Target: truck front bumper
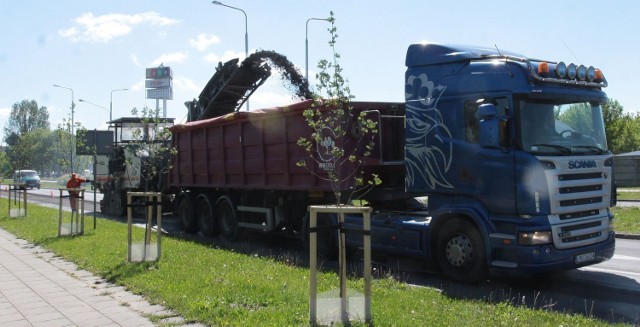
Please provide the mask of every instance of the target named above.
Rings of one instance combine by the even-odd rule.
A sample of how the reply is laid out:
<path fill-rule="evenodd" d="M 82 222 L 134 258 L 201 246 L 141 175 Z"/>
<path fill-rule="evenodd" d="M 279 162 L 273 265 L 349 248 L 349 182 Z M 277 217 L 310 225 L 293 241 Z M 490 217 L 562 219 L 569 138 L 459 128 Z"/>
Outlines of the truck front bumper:
<path fill-rule="evenodd" d="M 602 242 L 574 249 L 558 250 L 551 244 L 536 246 L 494 246 L 492 250 L 493 255 L 489 267 L 492 274 L 525 277 L 573 269 L 602 262 L 612 258 L 615 250 L 615 232 L 610 232 L 608 238 Z"/>

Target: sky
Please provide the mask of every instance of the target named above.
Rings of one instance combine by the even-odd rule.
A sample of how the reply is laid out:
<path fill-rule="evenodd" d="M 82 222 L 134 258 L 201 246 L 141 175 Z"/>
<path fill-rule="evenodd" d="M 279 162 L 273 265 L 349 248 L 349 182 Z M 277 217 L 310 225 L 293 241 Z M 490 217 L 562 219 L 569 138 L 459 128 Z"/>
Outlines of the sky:
<path fill-rule="evenodd" d="M 167 117 L 176 118 L 177 123 L 185 121 L 187 112 L 184 103 L 197 97 L 221 61 L 245 57 L 245 30 L 248 36 L 249 54 L 259 50 L 272 50 L 286 56 L 305 75 L 307 55 L 310 83 L 314 86 L 318 60 L 332 58 L 327 22 L 309 18 L 327 18 L 333 10 L 338 34 L 336 49 L 351 91 L 359 101 L 403 101 L 404 93 L 405 52 L 410 44 L 428 42 L 496 47 L 539 59 L 570 62 L 601 68 L 609 84 L 605 91 L 611 99 L 619 101 L 626 113 L 640 112 L 640 40 L 639 1 L 564 0 L 542 1 L 461 1 L 401 0 L 397 1 L 315 0 L 223 0 L 225 5 L 242 9 L 248 18 L 239 10 L 217 5 L 205 0 L 102 0 L 4 1 L 0 1 L 0 72 L 0 125 L 5 126 L 13 105 L 23 100 L 33 100 L 48 109 L 52 129 L 71 116 L 71 101 L 75 104 L 74 121 L 89 129 L 105 129 L 111 109 L 112 118 L 131 116 L 131 108 L 163 108 L 163 102 L 145 98 L 145 69 L 162 65 L 171 67 L 173 74 L 173 100 L 167 100 Z M 297 101 L 275 73 L 250 99 L 250 108 L 254 109 L 283 105 Z M 305 39 L 310 46 L 305 52 Z"/>

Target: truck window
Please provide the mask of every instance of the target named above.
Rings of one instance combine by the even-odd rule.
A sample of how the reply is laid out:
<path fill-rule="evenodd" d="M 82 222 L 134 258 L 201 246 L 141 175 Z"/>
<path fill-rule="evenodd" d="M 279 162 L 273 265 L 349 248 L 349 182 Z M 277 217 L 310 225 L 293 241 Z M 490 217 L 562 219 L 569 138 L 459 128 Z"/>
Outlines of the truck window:
<path fill-rule="evenodd" d="M 580 102 L 571 102 L 552 100 L 519 100 L 518 105 L 520 112 L 519 118 L 521 130 L 520 131 L 521 143 L 524 150 L 534 153 L 569 154 L 603 153 L 607 151 L 607 147 L 601 108 L 598 103 Z"/>
<path fill-rule="evenodd" d="M 497 117 L 499 120 L 500 132 L 500 145 L 505 146 L 508 144 L 507 119 L 509 112 L 508 98 L 501 97 L 503 98 L 486 99 L 482 98 L 466 101 L 464 107 L 465 137 L 466 142 L 477 144 L 478 142 L 478 128 L 479 119 L 477 115 L 478 107 L 484 103 L 493 103 L 499 111 Z"/>

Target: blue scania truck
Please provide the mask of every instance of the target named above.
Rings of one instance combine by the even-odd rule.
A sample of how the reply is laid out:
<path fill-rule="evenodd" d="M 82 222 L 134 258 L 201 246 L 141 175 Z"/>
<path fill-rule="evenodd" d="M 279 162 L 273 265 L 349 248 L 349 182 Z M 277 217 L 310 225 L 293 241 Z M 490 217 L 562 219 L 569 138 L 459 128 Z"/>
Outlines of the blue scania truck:
<path fill-rule="evenodd" d="M 349 102 L 354 111 L 378 121 L 378 133 L 363 170 L 378 174 L 383 182 L 360 197 L 372 207 L 371 240 L 373 252 L 418 258 L 453 280 L 476 283 L 489 273 L 520 276 L 551 273 L 601 262 L 613 256 L 615 245 L 611 209 L 615 204 L 612 155 L 607 146 L 601 106 L 608 100 L 602 89 L 608 85 L 602 71 L 591 66 L 532 58 L 498 49 L 434 44 L 413 44 L 407 49 L 404 103 Z M 238 110 L 252 93 L 271 73 L 255 53 L 238 66 L 238 59 L 220 65 L 197 100 L 187 102 L 189 122 L 171 127 L 173 145 L 177 150 L 163 190 L 186 231 L 233 240 L 242 237 L 246 229 L 309 238 L 308 205 L 335 203 L 335 189 L 322 177 L 323 169 L 333 164 L 330 155 L 334 143 L 353 144 L 348 137 L 357 138 L 359 130 L 353 121 L 344 123 L 344 140 L 332 140 L 336 133 L 328 132 L 316 146 L 317 158 L 306 168 L 297 164 L 310 156 L 297 142 L 312 133 L 303 115 L 314 103 L 308 100 L 286 106 L 243 112 Z M 318 253 L 335 254 L 337 247 L 337 218 L 329 215 L 318 220 Z M 342 231 L 362 228 L 362 216 L 347 216 Z M 362 246 L 362 234 L 346 232 L 347 246 L 354 248 Z M 342 196 L 357 188 L 346 182 L 339 185 Z M 105 202 L 104 209 L 118 203 Z M 112 191 L 123 196 L 121 188 Z"/>
<path fill-rule="evenodd" d="M 612 155 L 607 146 L 601 106 L 608 100 L 602 89 L 608 85 L 602 71 L 593 67 L 549 60 L 533 59 L 520 54 L 488 48 L 434 44 L 413 44 L 406 54 L 404 151 L 405 193 L 426 195 L 428 206 L 414 205 L 409 202 L 374 211 L 371 234 L 373 250 L 423 258 L 451 279 L 474 283 L 489 273 L 516 276 L 546 274 L 593 264 L 609 259 L 613 256 L 615 244 L 611 209 L 615 204 Z M 347 217 L 346 226 L 360 227 L 361 217 Z M 359 247 L 361 236 L 347 235 L 348 244 Z"/>

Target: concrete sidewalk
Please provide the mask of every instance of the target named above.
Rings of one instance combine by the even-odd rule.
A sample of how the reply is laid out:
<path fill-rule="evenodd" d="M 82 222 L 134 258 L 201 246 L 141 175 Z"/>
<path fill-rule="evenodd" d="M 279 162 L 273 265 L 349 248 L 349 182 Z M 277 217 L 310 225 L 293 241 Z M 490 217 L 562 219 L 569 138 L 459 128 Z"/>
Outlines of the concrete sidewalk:
<path fill-rule="evenodd" d="M 86 271 L 78 270 L 74 264 L 64 261 L 46 250 L 19 239 L 0 228 L 0 325 L 7 326 L 155 326 L 146 316 L 156 316 L 161 319 L 159 325 L 183 325 L 184 320 L 161 306 L 150 304 L 141 297 L 128 292 L 122 287 L 107 283 L 104 279 L 97 277 Z"/>

